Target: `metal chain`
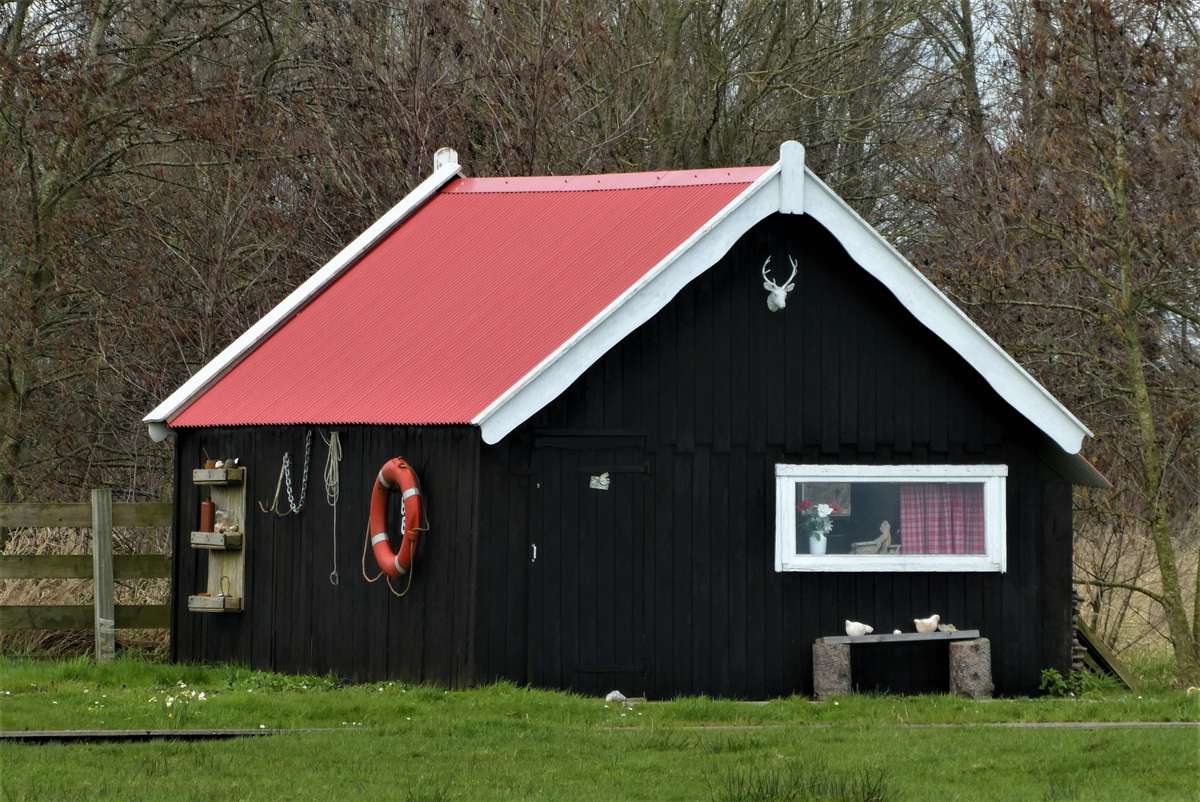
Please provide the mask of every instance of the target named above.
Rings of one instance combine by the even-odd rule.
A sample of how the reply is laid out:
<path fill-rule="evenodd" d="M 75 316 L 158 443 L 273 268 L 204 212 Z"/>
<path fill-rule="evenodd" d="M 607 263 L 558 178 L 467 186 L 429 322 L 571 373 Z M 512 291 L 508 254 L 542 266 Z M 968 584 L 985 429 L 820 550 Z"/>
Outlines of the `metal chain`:
<path fill-rule="evenodd" d="M 294 499 L 292 483 L 290 453 L 285 453 L 283 460 L 283 473 L 289 507 L 292 513 L 300 513 L 305 503 L 307 488 L 312 437 L 312 430 L 308 430 L 306 435 L 305 452 L 300 503 L 296 504 Z"/>

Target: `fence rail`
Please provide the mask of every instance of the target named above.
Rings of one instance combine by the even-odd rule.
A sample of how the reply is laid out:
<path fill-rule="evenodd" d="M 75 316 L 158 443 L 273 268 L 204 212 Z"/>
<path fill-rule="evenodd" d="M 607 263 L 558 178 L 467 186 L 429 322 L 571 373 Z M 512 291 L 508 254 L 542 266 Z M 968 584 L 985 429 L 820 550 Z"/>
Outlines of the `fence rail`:
<path fill-rule="evenodd" d="M 14 503 L 0 505 L 0 528 L 39 527 L 88 528 L 93 526 L 91 505 L 86 503 Z M 121 527 L 146 527 L 167 526 L 171 524 L 172 504 L 163 502 L 111 503 L 111 525 Z"/>
<path fill-rule="evenodd" d="M 169 626 L 169 605 L 113 605 L 113 579 L 159 578 L 170 577 L 170 556 L 160 554 L 112 555 L 112 526 L 145 527 L 170 526 L 173 506 L 168 503 L 113 503 L 110 489 L 91 490 L 91 504 L 55 503 L 0 504 L 0 528 L 37 527 L 92 528 L 93 555 L 17 555 L 0 557 L 0 580 L 50 578 L 54 579 L 91 578 L 94 582 L 94 605 L 0 605 L 0 630 L 57 629 L 94 629 L 97 660 L 111 659 L 115 652 L 115 628 L 163 628 Z"/>

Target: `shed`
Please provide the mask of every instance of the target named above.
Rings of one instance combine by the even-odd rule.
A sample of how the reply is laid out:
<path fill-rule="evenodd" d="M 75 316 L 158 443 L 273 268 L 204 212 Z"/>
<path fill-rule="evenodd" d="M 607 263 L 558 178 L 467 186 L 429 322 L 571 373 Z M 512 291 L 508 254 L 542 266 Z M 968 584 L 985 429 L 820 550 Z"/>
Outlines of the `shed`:
<path fill-rule="evenodd" d="M 172 658 L 235 662 L 266 669 L 467 685 L 501 679 L 543 687 L 661 697 L 694 693 L 753 698 L 812 692 L 812 643 L 854 619 L 889 633 L 931 613 L 991 638 L 995 684 L 1002 694 L 1033 691 L 1043 668 L 1071 665 L 1071 485 L 1104 483 L 1079 452 L 1089 430 L 805 166 L 803 146 L 788 141 L 770 166 L 559 177 L 466 177 L 453 150 L 438 151 L 433 174 L 145 417 L 153 437 L 176 437 Z M 407 583 L 364 582 L 377 571 L 368 546 L 368 501 L 381 464 L 400 454 L 418 471 L 429 524 Z M 855 670 L 894 690 L 926 688 L 935 672 L 924 657 L 902 650 L 883 657 L 891 671 Z M 287 453 L 297 505 L 308 459 L 307 492 L 300 512 L 279 516 L 258 505 L 287 497 L 279 471 Z M 237 542 L 199 536 L 201 500 L 212 496 Z M 343 448 L 336 505 L 327 500 L 321 475 L 332 430 Z M 238 469 L 197 471 L 211 460 L 237 457 Z M 399 531 L 400 504 L 393 502 L 389 531 Z"/>

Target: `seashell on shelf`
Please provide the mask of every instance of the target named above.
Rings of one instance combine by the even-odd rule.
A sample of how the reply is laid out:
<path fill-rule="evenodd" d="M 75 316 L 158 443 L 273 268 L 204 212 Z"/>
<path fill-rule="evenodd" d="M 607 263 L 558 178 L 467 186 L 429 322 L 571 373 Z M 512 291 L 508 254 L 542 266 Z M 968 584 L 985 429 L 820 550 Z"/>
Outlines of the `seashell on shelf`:
<path fill-rule="evenodd" d="M 940 614 L 934 614 L 929 617 L 921 619 L 914 619 L 914 624 L 917 632 L 925 634 L 936 632 L 940 619 Z"/>
<path fill-rule="evenodd" d="M 849 620 L 845 620 L 845 631 L 848 636 L 855 637 L 869 634 L 873 632 L 873 627 L 864 623 Z"/>

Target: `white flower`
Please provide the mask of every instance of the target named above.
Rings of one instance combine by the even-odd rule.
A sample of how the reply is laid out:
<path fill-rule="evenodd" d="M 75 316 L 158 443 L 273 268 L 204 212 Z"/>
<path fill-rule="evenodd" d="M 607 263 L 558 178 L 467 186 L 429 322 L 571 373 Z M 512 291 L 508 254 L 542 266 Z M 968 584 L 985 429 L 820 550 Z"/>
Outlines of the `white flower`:
<path fill-rule="evenodd" d="M 816 506 L 816 510 L 819 517 L 825 518 L 831 515 L 833 510 L 831 506 L 827 504 L 821 503 Z"/>
<path fill-rule="evenodd" d="M 200 692 L 198 698 L 201 702 L 206 700 L 206 695 L 204 691 Z"/>
<path fill-rule="evenodd" d="M 264 730 L 266 729 L 266 725 L 264 724 L 260 724 L 259 727 L 260 730 Z"/>

